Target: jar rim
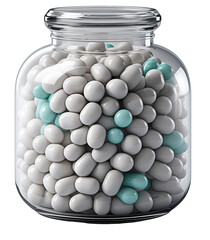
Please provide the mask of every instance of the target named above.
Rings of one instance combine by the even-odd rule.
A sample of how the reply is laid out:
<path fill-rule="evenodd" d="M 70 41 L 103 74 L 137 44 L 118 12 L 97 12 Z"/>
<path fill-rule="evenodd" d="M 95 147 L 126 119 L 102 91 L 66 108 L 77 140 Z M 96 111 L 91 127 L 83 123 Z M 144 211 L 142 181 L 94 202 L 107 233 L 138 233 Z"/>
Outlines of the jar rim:
<path fill-rule="evenodd" d="M 52 8 L 46 13 L 44 18 L 46 26 L 53 29 L 56 26 L 57 29 L 65 27 L 112 27 L 133 26 L 137 26 L 143 31 L 147 30 L 151 31 L 156 29 L 160 24 L 161 20 L 161 16 L 157 10 L 153 8 L 146 7 L 132 6 L 73 6 L 69 7 L 64 7 Z"/>

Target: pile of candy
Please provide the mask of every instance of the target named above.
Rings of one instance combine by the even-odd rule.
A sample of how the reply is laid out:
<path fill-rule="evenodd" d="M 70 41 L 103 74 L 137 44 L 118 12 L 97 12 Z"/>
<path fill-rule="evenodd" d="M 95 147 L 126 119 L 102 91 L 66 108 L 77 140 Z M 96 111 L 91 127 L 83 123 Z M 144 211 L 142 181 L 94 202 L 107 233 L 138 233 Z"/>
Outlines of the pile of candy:
<path fill-rule="evenodd" d="M 20 90 L 22 98 L 27 101 L 18 114 L 21 126 L 19 131 L 17 149 L 17 166 L 18 170 L 17 179 L 17 184 L 22 194 L 28 202 L 37 207 L 51 208 L 58 212 L 77 212 L 87 214 L 107 215 L 108 214 L 121 215 L 165 209 L 176 203 L 183 197 L 184 193 L 180 181 L 186 177 L 186 158 L 184 154 L 189 146 L 186 141 L 187 131 L 183 119 L 187 117 L 187 113 L 184 107 L 184 98 L 179 97 L 179 90 L 171 67 L 146 50 L 134 50 L 130 43 L 121 43 L 115 46 L 101 42 L 90 42 L 85 46 L 70 47 L 64 52 L 54 51 L 50 54 L 42 56 L 38 63 L 28 72 L 26 84 Z"/>

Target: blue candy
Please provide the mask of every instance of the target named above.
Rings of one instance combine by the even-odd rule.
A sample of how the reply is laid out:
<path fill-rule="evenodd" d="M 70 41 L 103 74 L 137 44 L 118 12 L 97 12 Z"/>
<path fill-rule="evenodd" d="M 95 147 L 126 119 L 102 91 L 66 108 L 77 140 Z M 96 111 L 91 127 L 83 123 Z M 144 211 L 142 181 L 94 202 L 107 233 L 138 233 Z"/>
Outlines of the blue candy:
<path fill-rule="evenodd" d="M 112 48 L 115 47 L 111 44 L 106 44 L 106 47 L 108 48 Z"/>
<path fill-rule="evenodd" d="M 148 187 L 149 183 L 149 182 L 146 176 L 142 174 L 138 173 L 128 173 L 124 174 L 124 179 L 122 185 L 125 186 L 134 188 L 138 190 L 143 190 Z"/>
<path fill-rule="evenodd" d="M 37 85 L 33 88 L 33 94 L 36 98 L 41 99 L 45 99 L 49 97 L 51 95 L 43 90 L 45 89 L 43 89 L 41 84 Z"/>
<path fill-rule="evenodd" d="M 36 117 L 36 118 L 41 119 L 40 116 L 40 110 L 43 104 L 48 102 L 48 101 L 44 99 L 40 99 L 42 100 L 39 100 L 36 111 L 36 115 L 35 113 Z"/>
<path fill-rule="evenodd" d="M 122 109 L 118 111 L 117 111 L 115 115 L 114 116 L 114 121 L 116 125 L 122 128 L 128 127 L 132 122 L 133 118 L 131 112 L 126 109 Z"/>
<path fill-rule="evenodd" d="M 175 154 L 179 154 L 183 153 L 187 150 L 188 146 L 187 142 L 184 140 L 181 146 L 173 150 Z"/>
<path fill-rule="evenodd" d="M 122 142 L 124 138 L 124 134 L 122 130 L 117 128 L 114 128 L 110 129 L 107 133 L 107 140 L 112 143 L 114 144 L 118 144 Z"/>
<path fill-rule="evenodd" d="M 183 136 L 180 132 L 175 130 L 175 132 L 174 130 L 171 134 L 165 135 L 163 135 L 163 144 L 161 145 L 167 146 L 174 150 L 178 148 L 183 144 L 184 140 Z"/>
<path fill-rule="evenodd" d="M 162 73 L 164 77 L 165 81 L 169 80 L 173 75 L 172 67 L 170 65 L 166 64 L 160 64 L 157 69 L 162 72 Z"/>
<path fill-rule="evenodd" d="M 50 124 L 46 124 L 46 123 L 42 125 L 40 132 L 41 135 L 44 135 L 44 130 L 47 125 L 48 125 Z"/>
<path fill-rule="evenodd" d="M 45 103 L 41 106 L 40 113 L 40 120 L 41 118 L 42 122 L 47 123 L 48 123 L 48 124 L 53 122 L 56 116 L 56 113 L 53 112 L 50 107 L 49 103 L 47 103 L 49 102 Z"/>
<path fill-rule="evenodd" d="M 136 190 L 132 188 L 128 187 L 122 187 L 117 194 L 117 196 L 123 203 L 128 204 L 135 204 L 133 203 L 137 202 L 138 198 L 138 194 Z"/>
<path fill-rule="evenodd" d="M 63 131 L 69 131 L 67 130 L 62 128 L 59 123 L 59 120 L 61 113 L 59 114 L 57 114 L 54 121 L 54 124 L 58 127 Z"/>
<path fill-rule="evenodd" d="M 153 69 L 157 69 L 159 64 L 155 59 L 149 59 L 143 63 L 143 70 L 144 76 L 145 76 L 147 72 Z"/>

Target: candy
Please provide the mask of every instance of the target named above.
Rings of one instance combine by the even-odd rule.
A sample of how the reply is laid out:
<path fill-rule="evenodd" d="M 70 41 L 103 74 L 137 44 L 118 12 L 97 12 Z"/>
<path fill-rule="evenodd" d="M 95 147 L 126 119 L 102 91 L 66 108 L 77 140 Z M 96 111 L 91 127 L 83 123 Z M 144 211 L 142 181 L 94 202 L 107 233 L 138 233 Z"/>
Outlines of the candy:
<path fill-rule="evenodd" d="M 41 185 L 40 185 L 33 183 L 28 189 L 27 193 L 27 197 L 30 203 L 36 206 L 36 205 L 40 205 L 43 199 L 44 194 L 45 190 L 45 188 Z"/>
<path fill-rule="evenodd" d="M 70 197 L 69 196 L 65 197 L 60 196 L 57 194 L 56 193 L 53 197 L 51 202 L 52 206 L 53 209 L 58 212 L 66 212 L 70 211 L 69 204 Z"/>
<path fill-rule="evenodd" d="M 149 193 L 146 191 L 142 191 L 138 193 L 138 199 L 136 203 L 135 202 L 135 207 L 138 211 L 143 213 L 148 212 L 152 209 L 153 205 L 153 200 Z"/>
<path fill-rule="evenodd" d="M 138 194 L 133 188 L 127 187 L 122 187 L 118 193 L 117 192 L 117 196 L 123 203 L 128 204 L 134 204 L 138 199 Z"/>
<path fill-rule="evenodd" d="M 155 90 L 155 91 L 159 91 L 160 90 L 164 87 L 164 78 L 162 74 L 159 70 L 153 69 L 148 71 L 147 71 L 145 79 L 146 81 L 146 87 L 149 87 Z M 147 61 L 149 61 L 148 59 Z"/>
<path fill-rule="evenodd" d="M 164 77 L 165 81 L 169 80 L 173 75 L 173 73 L 172 69 L 170 65 L 164 63 L 163 65 L 163 63 L 158 66 L 158 70 L 161 71 Z"/>
<path fill-rule="evenodd" d="M 49 142 L 46 138 L 46 137 L 42 135 L 39 135 L 35 137 L 32 144 L 33 144 L 33 147 L 36 152 L 40 154 L 44 154 L 45 152 L 45 150 L 50 143 Z"/>
<path fill-rule="evenodd" d="M 106 162 L 98 163 L 94 169 L 91 174 L 91 176 L 95 178 L 101 183 L 104 179 L 104 178 L 106 175 L 112 168 L 109 162 L 107 160 Z"/>
<path fill-rule="evenodd" d="M 86 47 L 86 51 L 105 51 L 106 49 L 105 44 L 102 42 L 89 42 Z"/>
<path fill-rule="evenodd" d="M 117 144 L 121 143 L 122 142 L 124 138 L 124 134 L 123 131 L 117 128 L 114 128 L 110 129 L 107 133 L 107 139 L 110 143 Z"/>
<path fill-rule="evenodd" d="M 148 129 L 148 124 L 143 119 L 139 119 L 138 118 L 134 119 L 130 125 L 126 128 L 126 131 L 130 132 L 129 133 L 137 135 L 138 137 L 142 137 L 143 136 L 147 133 Z"/>
<path fill-rule="evenodd" d="M 153 122 L 156 117 L 156 112 L 154 108 L 149 105 L 144 105 L 143 111 L 142 111 L 137 117 L 141 118 L 147 122 L 145 123 L 149 123 L 148 124 L 152 122 Z"/>
<path fill-rule="evenodd" d="M 106 130 L 110 130 L 111 128 L 115 128 L 117 127 L 115 123 L 114 124 L 114 120 L 113 117 L 110 117 L 105 115 L 101 115 L 101 116 L 97 123 L 98 123 L 103 126 Z"/>
<path fill-rule="evenodd" d="M 88 152 L 86 153 L 79 158 L 76 162 L 74 168 L 75 173 L 79 176 L 88 176 L 92 172 L 95 167 L 97 163 L 94 160 L 91 155 L 92 154 Z"/>
<path fill-rule="evenodd" d="M 25 161 L 28 165 L 30 165 L 34 164 L 37 157 L 39 156 L 37 152 L 33 150 L 28 150 L 24 153 L 24 157 L 23 157 Z"/>
<path fill-rule="evenodd" d="M 109 71 L 107 67 L 106 67 L 101 63 L 96 63 L 98 64 L 94 64 L 91 68 L 90 71 L 94 79 L 104 84 L 105 84 L 110 80 L 112 76 L 110 71 Z"/>
<path fill-rule="evenodd" d="M 80 59 L 84 62 L 85 62 L 85 63 L 87 67 L 87 72 L 90 72 L 91 67 L 95 64 L 97 63 L 97 61 L 95 57 L 90 55 L 84 55 L 86 56 L 82 56 Z"/>
<path fill-rule="evenodd" d="M 102 147 L 105 141 L 106 135 L 106 131 L 104 127 L 99 124 L 95 124 L 91 126 L 88 131 L 87 136 L 87 144 L 92 148 L 97 149 Z"/>
<path fill-rule="evenodd" d="M 116 145 L 112 144 L 113 143 L 106 142 L 101 148 L 95 149 L 92 150 L 92 155 L 93 159 L 97 162 L 104 162 L 111 158 L 117 151 L 117 149 Z"/>
<path fill-rule="evenodd" d="M 158 113 L 164 115 L 166 115 L 171 112 L 172 108 L 172 104 L 170 99 L 166 97 L 162 96 L 160 97 L 158 97 L 153 105 L 153 106 L 157 112 Z"/>
<path fill-rule="evenodd" d="M 112 214 L 117 215 L 126 215 L 130 214 L 133 210 L 134 208 L 133 204 L 126 204 L 122 202 L 122 201 L 117 198 L 113 198 L 112 201 L 111 208 L 110 210 Z"/>
<path fill-rule="evenodd" d="M 81 157 L 85 152 L 85 147 L 74 144 L 70 144 L 68 145 L 64 148 L 64 152 L 63 152 L 66 159 L 70 161 L 75 161 Z"/>
<path fill-rule="evenodd" d="M 174 156 L 174 153 L 172 149 L 166 146 L 161 146 L 161 147 L 155 150 L 156 159 L 161 162 L 165 163 L 169 163 L 173 160 Z"/>
<path fill-rule="evenodd" d="M 69 161 L 63 160 L 65 161 L 59 162 L 55 162 L 50 165 L 50 167 L 49 171 L 52 177 L 56 178 L 54 179 L 59 179 L 70 176 L 74 173 L 73 172 L 71 164 Z"/>
<path fill-rule="evenodd" d="M 169 167 L 171 168 L 173 176 L 175 176 L 179 178 L 180 179 L 184 177 L 186 172 L 185 171 L 183 164 L 181 160 L 177 158 L 174 158 L 173 161 L 168 164 Z"/>
<path fill-rule="evenodd" d="M 47 173 L 49 170 L 49 168 L 52 162 L 51 162 L 47 159 L 45 155 L 39 155 L 35 160 L 35 165 L 36 169 L 40 171 L 40 172 Z"/>
<path fill-rule="evenodd" d="M 64 138 L 64 134 L 62 130 L 61 130 L 56 126 L 52 124 L 47 125 L 44 129 L 44 134 L 47 140 L 51 143 L 62 143 L 62 142 Z"/>
<path fill-rule="evenodd" d="M 63 151 L 64 153 L 64 147 L 62 145 L 58 144 L 49 144 L 45 150 L 45 154 L 47 159 L 52 162 L 60 162 L 64 160 L 65 159 L 64 155 Z"/>
<path fill-rule="evenodd" d="M 134 161 L 134 168 L 139 171 L 141 172 L 145 172 L 149 171 L 149 170 L 152 166 L 155 160 L 155 153 L 152 149 L 148 148 L 142 148 L 140 152 L 135 156 Z"/>
<path fill-rule="evenodd" d="M 141 98 L 144 104 L 146 104 L 150 105 L 154 103 L 156 99 L 157 94 L 156 93 L 152 88 L 144 88 L 140 90 L 137 93 Z"/>
<path fill-rule="evenodd" d="M 68 78 L 64 81 L 63 85 L 63 89 L 66 93 L 70 95 L 71 94 L 78 93 L 82 93 L 84 88 L 87 83 L 87 81 L 84 77 L 80 76 L 73 76 Z"/>
<path fill-rule="evenodd" d="M 98 215 L 103 215 L 101 216 L 108 214 L 109 210 L 110 212 L 111 201 L 111 197 L 106 196 L 104 193 L 100 192 L 99 192 L 95 195 L 94 199 L 94 203 L 93 206 L 94 212 Z"/>
<path fill-rule="evenodd" d="M 144 77 L 150 70 L 154 69 L 157 69 L 159 64 L 155 59 L 149 59 L 143 63 L 143 67 Z"/>
<path fill-rule="evenodd" d="M 105 59 L 104 64 L 110 71 L 112 75 L 112 76 L 116 77 L 120 75 L 125 68 L 125 64 L 124 60 L 119 56 L 111 55 L 109 56 Z"/>
<path fill-rule="evenodd" d="M 55 189 L 55 185 L 57 181 L 57 180 L 53 178 L 50 174 L 46 174 L 43 179 L 43 184 L 45 188 L 49 193 L 54 194 L 56 193 Z"/>
<path fill-rule="evenodd" d="M 124 179 L 122 185 L 124 186 L 133 188 L 137 190 L 142 190 L 146 189 L 149 183 L 148 182 L 148 181 L 147 177 L 142 174 L 138 173 L 125 173 L 124 175 Z"/>
<path fill-rule="evenodd" d="M 60 196 L 67 196 L 75 192 L 76 192 L 75 183 L 75 182 L 77 178 L 77 177 L 78 176 L 74 175 L 69 177 L 63 178 L 57 181 L 55 185 L 55 189 L 56 193 Z"/>
<path fill-rule="evenodd" d="M 106 85 L 106 91 L 108 95 L 114 98 L 118 99 L 122 99 L 126 96 L 128 92 L 128 88 L 126 83 L 120 79 L 113 79 L 109 81 Z"/>
<path fill-rule="evenodd" d="M 30 136 L 35 138 L 36 136 L 40 135 L 40 131 L 42 126 L 43 125 L 41 120 L 36 118 L 33 119 L 30 120 L 30 122 L 29 120 L 26 127 L 27 131 L 27 132 Z"/>
<path fill-rule="evenodd" d="M 142 53 L 140 52 L 131 52 L 133 53 L 129 54 L 129 56 L 132 62 L 132 64 L 138 63 L 142 64 L 144 61 L 144 57 Z"/>
<path fill-rule="evenodd" d="M 88 125 L 94 124 L 100 117 L 102 113 L 102 110 L 99 104 L 92 102 L 89 103 L 84 107 L 80 113 L 80 120 L 83 124 Z"/>
<path fill-rule="evenodd" d="M 82 126 L 82 122 L 80 120 L 80 115 L 78 113 L 70 112 L 64 112 L 66 113 L 62 113 L 59 118 L 59 123 L 61 127 L 67 130 L 73 130 L 78 128 Z"/>
<path fill-rule="evenodd" d="M 149 191 L 149 193 L 151 196 L 153 201 L 153 205 L 152 210 L 156 210 L 168 208 L 171 203 L 172 199 L 170 195 L 169 194 L 165 192 L 161 192 Z"/>
<path fill-rule="evenodd" d="M 75 144 L 80 145 L 85 145 L 87 142 L 87 137 L 88 129 L 90 129 L 86 126 L 82 126 L 84 127 L 81 127 L 72 131 L 71 134 L 70 139 L 71 137 L 71 141 Z"/>
<path fill-rule="evenodd" d="M 174 131 L 175 127 L 175 123 L 174 122 L 170 117 L 162 115 L 158 115 L 154 121 L 153 121 L 152 125 L 153 129 L 154 129 L 161 133 L 162 134 L 170 134 Z"/>
<path fill-rule="evenodd" d="M 79 193 L 75 195 L 70 199 L 69 204 L 71 210 L 75 212 L 82 212 L 88 210 L 92 208 L 93 204 L 92 198 L 90 196 L 83 194 Z"/>
<path fill-rule="evenodd" d="M 54 120 L 56 116 L 56 113 L 51 110 L 49 103 L 44 103 L 41 108 L 40 111 L 40 120 L 41 118 L 42 122 L 47 123 L 52 123 Z"/>
<path fill-rule="evenodd" d="M 167 181 L 162 181 L 156 180 L 156 179 L 152 181 L 152 187 L 157 191 L 161 191 L 169 193 L 169 194 L 173 194 L 177 193 L 181 186 L 180 185 L 179 179 L 177 177 L 173 176 Z"/>
<path fill-rule="evenodd" d="M 120 188 L 123 181 L 123 175 L 120 171 L 114 170 L 110 170 L 106 175 L 102 183 L 102 189 L 105 194 L 109 196 L 113 196 L 116 195 Z"/>
<path fill-rule="evenodd" d="M 118 111 L 114 116 L 114 121 L 116 125 L 122 128 L 128 127 L 132 122 L 133 118 L 131 112 L 126 109 L 122 109 Z"/>
<path fill-rule="evenodd" d="M 177 91 L 175 87 L 174 85 L 173 87 L 173 85 L 169 83 L 165 83 L 164 87 L 162 88 L 158 94 L 158 96 L 164 96 L 170 99 L 173 104 L 177 99 Z"/>
<path fill-rule="evenodd" d="M 112 167 L 116 169 L 121 171 L 122 172 L 126 172 L 132 169 L 132 168 L 134 164 L 133 158 L 129 155 L 125 153 L 117 153 L 117 154 L 113 156 L 110 160 L 110 163 Z"/>
<path fill-rule="evenodd" d="M 150 130 L 140 139 L 142 140 L 142 144 L 144 147 L 148 147 L 152 149 L 156 149 L 160 147 L 163 143 L 163 139 L 162 135 L 158 132 L 154 130 Z"/>
<path fill-rule="evenodd" d="M 167 135 L 163 135 L 163 145 L 166 146 L 167 146 L 173 149 L 173 150 L 178 148 L 182 146 L 184 140 L 182 134 L 179 132 L 175 130 L 176 131 L 171 132 L 173 133 Z"/>
<path fill-rule="evenodd" d="M 107 96 L 108 97 L 104 97 L 101 102 L 100 104 L 102 109 L 103 114 L 105 114 L 107 116 L 113 116 L 120 108 L 119 102 L 115 99 L 111 97 Z"/>
<path fill-rule="evenodd" d="M 60 89 L 62 90 L 59 90 L 52 95 L 50 101 L 49 100 L 50 104 L 50 107 L 53 112 L 57 113 L 61 113 L 65 111 L 66 109 L 65 102 L 68 95 L 64 92 L 64 90 Z"/>
<path fill-rule="evenodd" d="M 36 98 L 40 99 L 44 99 L 48 98 L 50 94 L 44 91 L 44 89 L 43 89 L 41 84 L 36 85 L 33 89 L 33 94 Z"/>
<path fill-rule="evenodd" d="M 137 116 L 138 115 L 142 112 L 143 108 L 143 103 L 140 97 L 135 93 L 129 93 L 123 100 L 123 104 L 124 108 L 130 111 L 133 116 Z"/>
<path fill-rule="evenodd" d="M 38 184 L 42 184 L 43 179 L 45 174 L 37 170 L 34 164 L 32 165 L 28 168 L 27 174 L 30 180 L 34 183 Z"/>
<path fill-rule="evenodd" d="M 66 100 L 65 104 L 67 109 L 71 112 L 74 112 L 79 113 L 86 104 L 86 101 L 84 97 L 82 96 L 84 95 L 78 94 L 71 94 Z"/>
<path fill-rule="evenodd" d="M 122 142 L 121 145 L 122 150 L 127 153 L 131 155 L 135 155 L 136 154 L 141 150 L 142 144 L 140 138 L 134 135 L 127 135 Z"/>
<path fill-rule="evenodd" d="M 99 183 L 95 178 L 89 177 L 78 177 L 75 182 L 75 187 L 78 192 L 89 195 L 93 195 L 97 193 L 99 191 L 99 187 L 100 187 Z"/>
<path fill-rule="evenodd" d="M 169 166 L 163 163 L 156 161 L 155 161 L 153 165 L 148 172 L 151 176 L 160 181 L 167 181 L 171 178 L 172 174 L 172 172 Z"/>

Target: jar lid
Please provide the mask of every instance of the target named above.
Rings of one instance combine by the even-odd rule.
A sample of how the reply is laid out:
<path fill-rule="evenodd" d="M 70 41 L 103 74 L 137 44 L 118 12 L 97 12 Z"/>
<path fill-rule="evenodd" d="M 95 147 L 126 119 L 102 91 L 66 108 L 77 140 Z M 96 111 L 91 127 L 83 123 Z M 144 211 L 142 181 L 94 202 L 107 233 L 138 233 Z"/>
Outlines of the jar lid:
<path fill-rule="evenodd" d="M 70 7 L 63 7 L 50 9 L 45 16 L 45 23 L 49 28 L 53 29 L 57 29 L 65 27 L 103 27 L 137 26 L 143 31 L 150 31 L 155 29 L 159 26 L 161 21 L 161 17 L 159 13 L 156 9 L 144 7 L 126 6 L 74 6 Z"/>

